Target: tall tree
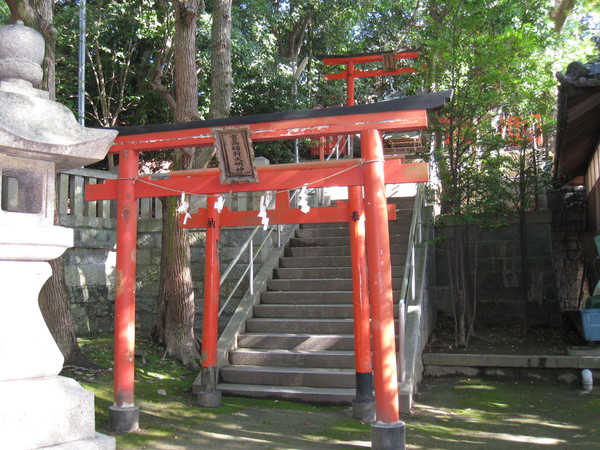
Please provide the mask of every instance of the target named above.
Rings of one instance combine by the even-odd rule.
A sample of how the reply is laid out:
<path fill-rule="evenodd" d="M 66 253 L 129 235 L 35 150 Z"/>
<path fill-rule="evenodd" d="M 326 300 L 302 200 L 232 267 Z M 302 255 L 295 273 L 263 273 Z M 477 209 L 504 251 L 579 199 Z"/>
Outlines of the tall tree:
<path fill-rule="evenodd" d="M 62 353 L 67 364 L 92 367 L 96 366 L 81 351 L 77 342 L 71 314 L 64 275 L 64 265 L 62 257 L 49 261 L 52 271 L 52 275 L 42 288 L 39 295 L 39 303 L 41 311 L 50 331 Z M 13 21 L 22 20 L 24 24 L 39 31 L 44 36 L 46 47 L 43 65 L 44 75 L 40 89 L 48 90 L 50 99 L 55 99 L 55 66 L 56 58 L 55 51 L 57 32 L 53 24 L 53 10 L 54 0 L 32 1 L 7 0 Z M 59 225 L 58 208 L 55 204 L 55 224 Z"/>
<path fill-rule="evenodd" d="M 163 219 L 161 265 L 158 302 L 158 318 L 154 335 L 158 342 L 166 346 L 167 353 L 182 362 L 187 367 L 198 370 L 200 356 L 194 330 L 195 307 L 191 268 L 190 248 L 187 230 L 181 229 L 178 224 L 177 197 L 168 197 L 163 199 Z M 171 107 L 176 122 L 182 122 L 198 120 L 198 89 L 196 59 L 196 23 L 198 15 L 199 0 L 186 2 L 172 0 L 175 20 L 174 57 L 175 96 L 173 96 L 166 90 L 160 92 Z M 171 170 L 189 169 L 193 166 L 194 148 L 186 148 L 173 152 Z"/>
<path fill-rule="evenodd" d="M 195 305 L 191 271 L 189 243 L 187 230 L 178 228 L 177 198 L 171 197 L 164 199 L 164 204 L 161 267 L 158 304 L 158 318 L 154 336 L 166 345 L 167 352 L 181 361 L 187 367 L 198 368 L 199 354 L 194 331 Z M 199 2 L 182 2 L 174 0 L 176 29 L 174 42 L 175 80 L 175 96 L 172 101 L 175 106 L 175 120 L 180 122 L 198 119 L 198 88 L 196 58 L 196 24 Z M 213 1 L 212 18 L 211 71 L 211 97 L 209 117 L 214 118 L 228 117 L 231 106 L 232 80 L 231 57 L 231 0 Z M 214 155 L 214 147 L 178 150 L 174 153 L 172 169 L 177 170 L 206 167 Z"/>
<path fill-rule="evenodd" d="M 466 345 L 474 323 L 476 298 L 473 271 L 470 267 L 471 247 L 466 225 L 478 223 L 504 210 L 505 202 L 500 185 L 499 154 L 502 144 L 497 138 L 496 119 L 505 107 L 527 98 L 544 97 L 551 75 L 532 71 L 533 66 L 544 67 L 541 51 L 549 42 L 545 18 L 523 3 L 504 0 L 491 5 L 461 0 L 440 1 L 431 0 L 426 3 L 427 11 L 425 37 L 429 84 L 432 89 L 453 88 L 455 95 L 438 126 L 435 154 L 435 160 L 440 181 L 440 200 L 442 212 L 452 224 L 448 241 L 448 271 L 452 287 L 451 292 L 455 310 L 458 345 Z M 540 83 L 531 83 L 535 76 L 545 81 L 544 89 L 535 92 Z M 515 89 L 516 85 L 529 87 L 521 90 Z M 486 33 L 481 33 L 482 24 L 486 25 Z M 542 0 L 537 7 L 544 7 Z"/>
<path fill-rule="evenodd" d="M 544 123 L 551 123 L 551 115 L 555 101 L 553 97 L 553 65 L 559 55 L 554 53 L 565 40 L 552 31 L 549 5 L 544 0 L 524 1 L 503 0 L 490 4 L 467 0 L 429 0 L 423 3 L 426 10 L 422 31 L 422 40 L 427 61 L 426 84 L 430 89 L 454 89 L 455 96 L 436 127 L 435 160 L 440 182 L 440 200 L 443 216 L 454 225 L 448 240 L 448 271 L 451 282 L 451 296 L 455 307 L 458 345 L 466 345 L 474 323 L 476 303 L 474 269 L 469 267 L 471 248 L 466 228 L 470 224 L 480 224 L 506 212 L 512 198 L 521 219 L 521 238 L 525 238 L 524 215 L 535 179 L 541 172 L 537 166 L 541 159 L 528 157 L 526 152 L 507 149 L 507 141 L 499 138 L 498 119 L 503 116 L 524 118 L 539 112 Z M 526 306 L 528 293 L 526 265 L 523 265 L 522 301 Z M 507 150 L 519 155 L 514 158 L 506 158 Z M 505 184 L 507 174 L 511 176 L 511 187 Z M 527 261 L 527 254 L 522 244 L 522 259 Z M 517 195 L 507 195 L 511 189 Z"/>

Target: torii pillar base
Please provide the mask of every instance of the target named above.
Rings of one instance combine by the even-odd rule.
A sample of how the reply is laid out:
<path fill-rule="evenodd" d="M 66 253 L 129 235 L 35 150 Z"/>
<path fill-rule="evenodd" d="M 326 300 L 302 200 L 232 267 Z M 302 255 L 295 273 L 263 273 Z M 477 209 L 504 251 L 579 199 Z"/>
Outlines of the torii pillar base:
<path fill-rule="evenodd" d="M 139 413 L 140 411 L 138 406 L 124 407 L 119 407 L 113 404 L 109 408 L 109 422 L 108 427 L 111 432 L 118 433 L 129 433 L 139 429 Z"/>
<path fill-rule="evenodd" d="M 377 450 L 405 450 L 405 422 L 400 421 L 389 423 L 384 423 L 379 421 L 371 424 L 372 440 L 371 438 L 372 449 Z"/>
<path fill-rule="evenodd" d="M 203 367 L 203 366 L 197 379 L 200 380 L 198 389 L 194 389 L 194 392 L 197 396 L 197 403 L 200 407 L 209 408 L 216 408 L 222 406 L 222 395 L 220 390 L 216 389 L 216 385 L 218 376 L 218 369 L 214 366 Z"/>
<path fill-rule="evenodd" d="M 371 423 L 375 422 L 376 418 L 376 411 L 375 402 L 374 398 L 366 398 L 362 399 L 357 397 L 352 400 L 352 418 L 360 421 L 364 423 Z"/>

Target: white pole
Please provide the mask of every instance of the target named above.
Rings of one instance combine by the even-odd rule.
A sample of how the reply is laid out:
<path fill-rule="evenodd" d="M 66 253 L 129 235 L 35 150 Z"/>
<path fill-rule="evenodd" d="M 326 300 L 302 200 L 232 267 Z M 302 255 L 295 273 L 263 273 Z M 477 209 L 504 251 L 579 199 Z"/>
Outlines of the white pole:
<path fill-rule="evenodd" d="M 78 121 L 80 125 L 84 126 L 85 122 L 85 65 L 86 43 L 86 0 L 80 0 L 79 23 L 79 50 L 78 73 Z"/>

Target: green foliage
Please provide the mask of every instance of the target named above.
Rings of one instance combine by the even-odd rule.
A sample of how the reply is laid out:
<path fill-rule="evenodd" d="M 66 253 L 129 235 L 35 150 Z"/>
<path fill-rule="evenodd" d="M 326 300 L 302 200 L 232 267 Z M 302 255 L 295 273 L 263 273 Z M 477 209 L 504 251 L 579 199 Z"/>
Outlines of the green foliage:
<path fill-rule="evenodd" d="M 11 16 L 10 11 L 6 2 L 1 2 L 0 5 L 0 25 L 6 24 L 10 24 L 11 22 Z"/>
<path fill-rule="evenodd" d="M 469 222 L 486 215 L 507 212 L 507 195 L 513 191 L 506 183 L 515 176 L 514 157 L 504 151 L 513 145 L 501 136 L 501 119 L 511 117 L 529 117 L 533 114 L 540 114 L 542 123 L 550 123 L 555 106 L 553 68 L 556 58 L 554 50 L 561 43 L 550 26 L 547 2 L 539 0 L 532 2 L 505 0 L 489 5 L 481 2 L 456 0 L 445 1 L 431 0 L 427 5 L 423 38 L 428 69 L 426 76 L 429 85 L 436 90 L 454 89 L 454 100 L 443 113 L 444 117 L 433 126 L 436 134 L 435 159 L 441 184 L 440 198 L 443 211 Z M 539 164 L 543 158 L 525 157 L 519 160 L 531 176 L 545 173 L 528 165 L 534 163 Z M 517 146 L 524 150 L 528 146 L 523 143 Z"/>

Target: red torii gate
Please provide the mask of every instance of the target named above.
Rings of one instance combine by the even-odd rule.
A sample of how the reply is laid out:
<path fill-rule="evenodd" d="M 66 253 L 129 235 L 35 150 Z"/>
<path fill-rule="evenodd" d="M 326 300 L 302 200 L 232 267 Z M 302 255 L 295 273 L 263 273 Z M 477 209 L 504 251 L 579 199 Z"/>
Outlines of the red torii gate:
<path fill-rule="evenodd" d="M 115 329 L 114 404 L 110 409 L 110 425 L 113 431 L 132 431 L 138 427 L 139 410 L 134 401 L 135 291 L 137 216 L 137 198 L 170 195 L 178 195 L 182 192 L 193 194 L 212 194 L 258 190 L 270 190 L 276 179 L 291 184 L 288 188 L 299 188 L 307 182 L 302 170 L 310 169 L 318 180 L 329 180 L 355 172 L 355 181 L 364 185 L 369 287 L 371 299 L 371 325 L 373 342 L 377 420 L 385 425 L 399 423 L 399 416 L 389 246 L 388 218 L 384 183 L 385 177 L 380 131 L 418 130 L 427 129 L 427 112 L 440 109 L 453 94 L 449 91 L 368 105 L 295 112 L 162 125 L 119 128 L 120 133 L 109 153 L 120 154 L 119 178 L 100 185 L 88 186 L 86 200 L 117 199 L 117 256 L 115 310 Z M 322 163 L 290 165 L 257 185 L 241 184 L 220 185 L 219 176 L 208 176 L 212 170 L 189 171 L 174 173 L 164 180 L 138 176 L 139 152 L 209 145 L 215 143 L 210 128 L 247 125 L 253 141 L 315 137 L 342 134 L 361 133 L 363 163 L 344 170 Z M 325 181 L 315 182 L 313 187 L 326 186 Z M 214 200 L 209 203 L 209 208 L 214 208 Z"/>
<path fill-rule="evenodd" d="M 269 175 L 283 174 L 292 176 L 281 179 L 272 176 L 267 183 L 270 189 L 277 189 L 275 209 L 266 212 L 270 224 L 276 225 L 287 224 L 348 222 L 350 226 L 352 247 L 362 242 L 364 248 L 365 220 L 362 192 L 363 176 L 361 166 L 365 163 L 347 160 L 329 162 L 318 166 L 336 170 L 333 175 L 326 175 L 324 180 L 305 183 L 312 179 L 316 180 L 315 163 L 258 167 L 260 178 Z M 202 342 L 202 371 L 199 378 L 201 390 L 198 394 L 199 403 L 203 406 L 220 406 L 220 393 L 216 391 L 217 366 L 218 312 L 220 295 L 219 288 L 219 264 L 217 246 L 221 227 L 261 225 L 262 219 L 255 210 L 243 211 L 232 211 L 226 206 L 219 213 L 216 209 L 216 196 L 209 196 L 206 208 L 180 218 L 181 228 L 206 228 L 206 264 L 204 292 L 204 308 Z M 372 403 L 373 379 L 365 380 L 366 368 L 372 373 L 368 296 L 353 295 L 355 365 L 356 369 L 357 395 L 353 403 L 368 401 Z M 318 183 L 324 186 L 348 186 L 349 202 L 339 201 L 335 206 L 312 208 L 307 213 L 290 206 L 290 189 L 302 181 L 310 187 Z M 427 166 L 423 164 L 405 165 L 398 157 L 384 161 L 385 182 L 389 184 L 412 182 L 424 182 L 428 180 Z M 353 286 L 354 290 L 367 287 L 366 266 L 361 280 Z M 387 205 L 388 220 L 396 219 L 395 205 Z M 353 271 L 357 264 L 357 255 L 355 250 L 352 256 Z M 366 419 L 373 421 L 375 412 L 373 405 L 369 405 L 372 413 Z M 252 190 L 262 190 L 265 184 L 261 183 Z M 294 175 L 303 172 L 299 177 Z"/>

